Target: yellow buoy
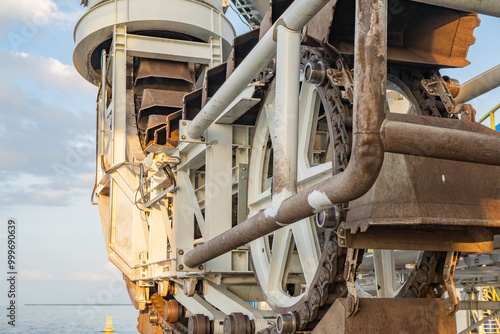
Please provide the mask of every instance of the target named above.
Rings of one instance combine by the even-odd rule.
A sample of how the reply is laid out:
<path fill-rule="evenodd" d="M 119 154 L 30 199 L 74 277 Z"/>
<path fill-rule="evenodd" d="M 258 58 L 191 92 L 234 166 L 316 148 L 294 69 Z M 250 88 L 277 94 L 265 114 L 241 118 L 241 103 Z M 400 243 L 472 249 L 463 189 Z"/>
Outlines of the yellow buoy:
<path fill-rule="evenodd" d="M 110 315 L 106 317 L 107 319 L 106 326 L 104 330 L 102 330 L 106 333 L 110 333 L 114 332 L 114 329 L 112 327 L 112 318 Z"/>

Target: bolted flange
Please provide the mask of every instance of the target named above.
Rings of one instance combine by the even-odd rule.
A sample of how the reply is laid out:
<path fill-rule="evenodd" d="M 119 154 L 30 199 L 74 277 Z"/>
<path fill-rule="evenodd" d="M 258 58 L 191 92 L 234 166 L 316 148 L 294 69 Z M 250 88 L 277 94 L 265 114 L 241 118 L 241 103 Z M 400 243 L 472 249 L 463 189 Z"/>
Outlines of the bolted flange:
<path fill-rule="evenodd" d="M 213 322 L 206 316 L 202 314 L 197 314 L 195 315 L 190 317 L 188 321 L 188 334 L 209 334 L 213 333 Z"/>
<path fill-rule="evenodd" d="M 249 319 L 249 317 L 241 313 L 233 313 L 227 316 L 226 316 L 224 320 L 223 331 L 224 334 L 251 334 L 255 332 L 255 328 L 254 321 Z"/>
<path fill-rule="evenodd" d="M 296 321 L 295 317 L 293 313 L 290 312 L 285 314 L 280 314 L 277 316 L 276 323 L 276 329 L 279 334 L 290 334 L 295 333 L 296 329 Z"/>

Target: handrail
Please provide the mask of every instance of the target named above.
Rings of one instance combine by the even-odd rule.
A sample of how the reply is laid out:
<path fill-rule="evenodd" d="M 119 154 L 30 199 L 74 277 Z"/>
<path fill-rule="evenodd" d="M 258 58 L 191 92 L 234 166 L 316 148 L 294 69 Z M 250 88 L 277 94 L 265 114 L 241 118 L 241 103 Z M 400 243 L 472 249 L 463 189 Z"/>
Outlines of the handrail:
<path fill-rule="evenodd" d="M 495 118 L 495 113 L 499 108 L 500 110 L 500 104 L 499 104 L 491 110 L 481 118 L 478 122 L 478 123 L 482 123 L 484 121 L 489 117 L 490 117 L 490 128 L 494 130 L 496 129 Z"/>

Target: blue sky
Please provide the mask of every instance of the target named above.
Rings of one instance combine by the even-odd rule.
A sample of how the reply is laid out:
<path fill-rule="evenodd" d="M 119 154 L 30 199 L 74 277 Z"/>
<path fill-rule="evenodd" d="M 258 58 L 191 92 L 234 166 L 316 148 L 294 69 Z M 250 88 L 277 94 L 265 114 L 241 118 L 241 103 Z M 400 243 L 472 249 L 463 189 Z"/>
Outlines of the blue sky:
<path fill-rule="evenodd" d="M 3 0 L 0 9 L 0 174 L 0 268 L 4 268 L 5 258 L 6 223 L 8 218 L 15 218 L 19 225 L 19 242 L 18 267 L 20 274 L 19 290 L 21 303 L 77 303 L 98 302 L 129 303 L 119 274 L 107 260 L 97 207 L 91 206 L 89 201 L 94 179 L 95 98 L 97 90 L 78 75 L 72 66 L 73 40 L 73 26 L 84 11 L 79 5 L 80 0 Z M 498 19 L 482 17 L 482 26 L 476 30 L 477 43 L 469 49 L 472 64 L 468 68 L 446 71 L 447 74 L 463 82 L 499 63 L 500 46 L 497 42 L 500 23 Z M 473 102 L 480 116 L 500 102 L 499 89 Z M 247 30 L 232 12 L 228 12 L 239 34 Z M 1 279 L 0 294 L 4 299 L 5 284 Z"/>

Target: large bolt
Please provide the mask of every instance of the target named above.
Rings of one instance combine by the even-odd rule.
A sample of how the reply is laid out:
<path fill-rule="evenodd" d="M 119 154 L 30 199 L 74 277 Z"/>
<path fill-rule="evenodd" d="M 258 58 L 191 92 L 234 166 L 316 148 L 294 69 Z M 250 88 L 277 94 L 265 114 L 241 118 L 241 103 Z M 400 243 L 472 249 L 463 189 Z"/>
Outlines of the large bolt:
<path fill-rule="evenodd" d="M 290 334 L 295 333 L 296 329 L 296 320 L 294 314 L 290 312 L 285 314 L 280 314 L 277 316 L 276 323 L 276 329 L 279 334 Z"/>

